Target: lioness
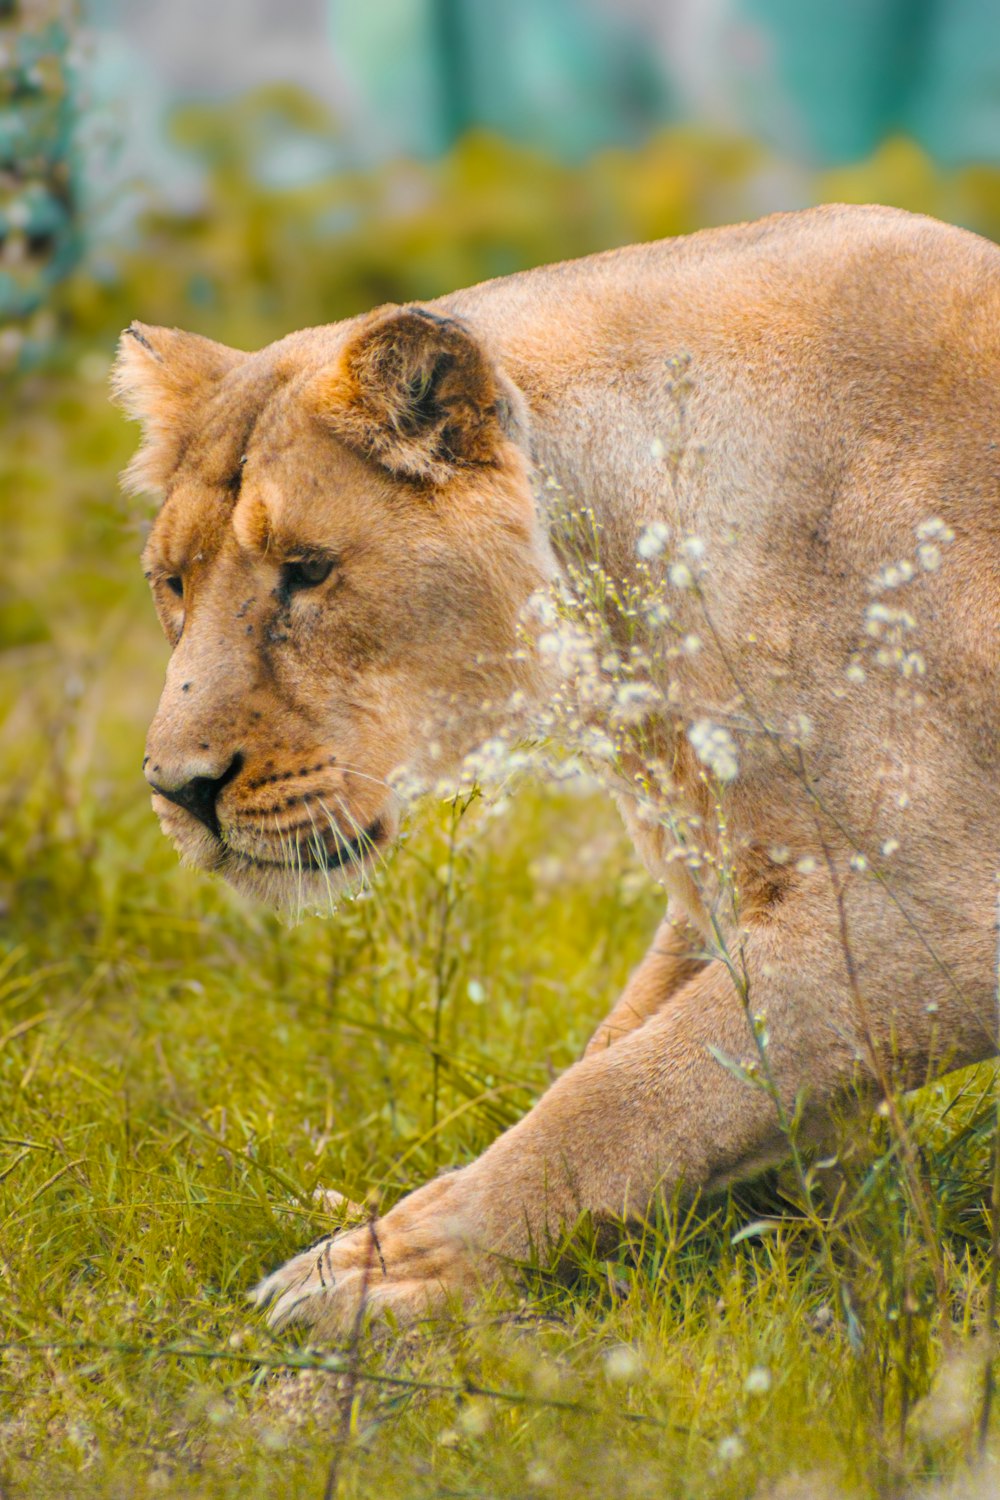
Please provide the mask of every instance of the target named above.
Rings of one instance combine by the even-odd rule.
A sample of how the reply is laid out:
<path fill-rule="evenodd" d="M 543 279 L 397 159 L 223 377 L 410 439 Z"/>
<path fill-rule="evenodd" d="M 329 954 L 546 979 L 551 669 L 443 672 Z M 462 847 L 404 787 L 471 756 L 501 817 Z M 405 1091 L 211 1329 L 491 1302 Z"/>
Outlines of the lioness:
<path fill-rule="evenodd" d="M 842 1105 L 990 1055 L 996 1040 L 997 873 L 1000 868 L 1000 250 L 970 233 L 890 209 L 830 206 L 517 274 L 419 306 L 390 306 L 244 354 L 186 332 L 133 325 L 123 334 L 114 387 L 146 437 L 127 483 L 163 496 L 144 562 L 172 654 L 144 765 L 159 820 L 185 858 L 274 903 L 308 903 L 370 867 L 398 832 L 397 769 L 436 779 L 503 725 L 569 691 L 564 632 L 539 601 L 600 571 L 606 636 L 626 662 L 644 591 L 656 593 L 662 650 L 638 654 L 628 723 L 640 719 L 642 754 L 620 753 L 614 769 L 621 807 L 643 859 L 668 892 L 669 920 L 581 1060 L 479 1159 L 412 1192 L 375 1224 L 340 1234 L 294 1258 L 257 1289 L 275 1324 L 297 1321 L 328 1335 L 352 1320 L 360 1296 L 405 1318 L 459 1295 L 584 1212 L 641 1215 L 658 1189 L 713 1190 L 785 1155 L 791 1116 L 813 1133 Z M 614 690 L 592 692 L 577 722 L 619 732 L 621 700 Z M 593 518 L 567 540 L 567 505 Z M 616 669 L 595 653 L 597 686 Z"/>

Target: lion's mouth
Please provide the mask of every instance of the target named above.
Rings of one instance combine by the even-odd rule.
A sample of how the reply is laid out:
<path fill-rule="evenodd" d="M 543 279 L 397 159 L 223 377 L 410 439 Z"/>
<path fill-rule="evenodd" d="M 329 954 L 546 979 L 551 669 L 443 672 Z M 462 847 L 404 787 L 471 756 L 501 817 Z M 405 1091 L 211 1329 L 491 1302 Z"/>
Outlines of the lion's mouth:
<path fill-rule="evenodd" d="M 256 839 L 249 847 L 223 826 L 219 835 L 184 810 L 154 794 L 153 803 L 164 830 L 187 857 L 201 867 L 231 877 L 242 871 L 282 872 L 292 875 L 361 871 L 369 866 L 392 834 L 382 814 L 352 837 L 334 827 L 321 834 L 317 831 L 306 838 L 278 838 L 277 844 L 263 845 Z"/>
<path fill-rule="evenodd" d="M 346 867 L 359 867 L 376 852 L 384 837 L 385 830 L 381 817 L 377 819 L 350 840 L 337 832 L 333 846 L 316 837 L 304 843 L 296 843 L 293 849 L 280 859 L 246 852 L 223 842 L 226 853 L 249 865 L 267 869 L 333 871 Z"/>

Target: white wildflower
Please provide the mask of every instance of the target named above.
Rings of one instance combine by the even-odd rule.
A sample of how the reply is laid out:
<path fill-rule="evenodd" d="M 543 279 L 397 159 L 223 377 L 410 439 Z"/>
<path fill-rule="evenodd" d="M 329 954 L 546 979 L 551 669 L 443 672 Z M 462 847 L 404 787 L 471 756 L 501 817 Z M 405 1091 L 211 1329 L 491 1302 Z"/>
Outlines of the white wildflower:
<path fill-rule="evenodd" d="M 392 770 L 387 779 L 389 785 L 403 804 L 409 805 L 423 795 L 427 790 L 427 780 L 413 766 L 401 765 Z"/>
<path fill-rule="evenodd" d="M 800 858 L 796 863 L 795 868 L 798 873 L 805 875 L 814 873 L 817 868 L 817 861 L 813 856 L 807 855 Z"/>
<path fill-rule="evenodd" d="M 646 524 L 639 536 L 637 547 L 638 556 L 643 559 L 650 560 L 657 558 L 664 552 L 669 536 L 669 529 L 665 523 L 657 519 Z"/>
<path fill-rule="evenodd" d="M 466 785 L 479 781 L 484 783 L 497 782 L 509 772 L 510 748 L 508 742 L 498 736 L 487 740 L 464 757 L 461 766 L 461 780 Z"/>
<path fill-rule="evenodd" d="M 731 1434 L 720 1441 L 717 1448 L 717 1456 L 719 1461 L 724 1464 L 732 1463 L 742 1457 L 745 1451 L 745 1446 L 741 1438 L 736 1434 Z"/>
<path fill-rule="evenodd" d="M 636 1350 L 627 1344 L 622 1344 L 610 1350 L 604 1357 L 604 1373 L 608 1380 L 617 1383 L 632 1383 L 639 1379 L 643 1372 L 642 1359 Z"/>
<path fill-rule="evenodd" d="M 728 729 L 708 719 L 702 719 L 695 722 L 688 730 L 688 737 L 699 759 L 720 781 L 727 782 L 734 780 L 738 773 L 737 747 Z"/>
<path fill-rule="evenodd" d="M 917 558 L 922 569 L 927 572 L 932 572 L 938 570 L 941 563 L 941 549 L 936 543 L 924 542 L 917 546 Z"/>
<path fill-rule="evenodd" d="M 865 625 L 866 633 L 873 636 L 882 635 L 884 626 L 892 621 L 893 612 L 889 607 L 879 601 L 868 605 L 865 614 Z"/>
<path fill-rule="evenodd" d="M 768 1369 L 762 1366 L 756 1366 L 749 1371 L 744 1381 L 744 1391 L 750 1395 L 763 1395 L 770 1390 L 772 1382 L 771 1375 Z"/>
<path fill-rule="evenodd" d="M 899 633 L 915 629 L 916 622 L 913 616 L 904 609 L 892 608 L 877 600 L 868 606 L 865 613 L 865 632 L 874 638 L 884 637 L 888 632 L 891 639 L 897 637 Z"/>
<path fill-rule="evenodd" d="M 615 695 L 617 720 L 625 722 L 639 722 L 661 703 L 661 695 L 652 684 L 630 681 L 620 684 Z"/>
<path fill-rule="evenodd" d="M 932 517 L 920 523 L 916 529 L 916 536 L 919 542 L 933 540 L 945 544 L 954 539 L 954 533 L 943 521 L 940 517 Z"/>
<path fill-rule="evenodd" d="M 581 750 L 588 758 L 605 761 L 614 761 L 616 754 L 616 747 L 611 738 L 603 731 L 596 727 L 589 726 L 582 737 Z"/>
<path fill-rule="evenodd" d="M 558 613 L 555 603 L 548 593 L 544 591 L 538 591 L 530 596 L 524 608 L 524 612 L 527 617 L 533 617 L 541 624 L 550 626 L 556 624 L 558 617 Z"/>
<path fill-rule="evenodd" d="M 912 580 L 916 571 L 912 562 L 908 559 L 903 559 L 895 563 L 884 566 L 878 574 L 872 586 L 875 589 L 895 589 Z"/>
<path fill-rule="evenodd" d="M 676 588 L 687 589 L 692 587 L 694 580 L 691 571 L 684 562 L 675 562 L 670 568 L 668 574 L 669 580 Z"/>
<path fill-rule="evenodd" d="M 663 440 L 658 437 L 654 437 L 651 442 L 649 448 L 649 453 L 652 458 L 657 461 L 661 460 L 665 457 L 667 450 L 666 446 Z"/>

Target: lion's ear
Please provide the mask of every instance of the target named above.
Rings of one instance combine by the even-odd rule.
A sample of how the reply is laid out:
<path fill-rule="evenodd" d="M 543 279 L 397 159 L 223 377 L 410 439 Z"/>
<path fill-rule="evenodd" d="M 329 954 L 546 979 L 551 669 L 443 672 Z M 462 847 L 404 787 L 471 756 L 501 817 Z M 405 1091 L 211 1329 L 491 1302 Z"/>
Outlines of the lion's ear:
<path fill-rule="evenodd" d="M 442 484 L 460 467 L 492 464 L 505 432 L 510 430 L 513 389 L 494 367 L 485 349 L 463 324 L 418 307 L 390 307 L 371 313 L 347 344 L 334 368 L 315 379 L 309 396 L 319 417 L 343 442 L 402 477 L 430 484 Z"/>
<path fill-rule="evenodd" d="M 132 491 L 157 490 L 163 486 L 197 418 L 207 391 L 246 356 L 242 353 L 203 337 L 183 330 L 151 327 L 134 321 L 122 334 L 111 378 L 113 399 L 143 427 L 143 445 L 124 475 L 125 486 Z"/>

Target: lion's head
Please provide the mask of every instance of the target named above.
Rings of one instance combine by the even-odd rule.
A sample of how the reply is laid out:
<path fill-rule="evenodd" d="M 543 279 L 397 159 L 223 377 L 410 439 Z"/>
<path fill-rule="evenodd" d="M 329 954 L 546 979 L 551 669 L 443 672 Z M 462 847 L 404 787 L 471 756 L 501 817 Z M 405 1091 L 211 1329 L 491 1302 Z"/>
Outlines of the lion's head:
<path fill-rule="evenodd" d="M 523 403 L 482 342 L 459 323 L 418 308 L 387 308 L 352 322 L 300 332 L 250 355 L 184 332 L 132 325 L 123 336 L 114 380 L 118 398 L 144 424 L 144 445 L 126 476 L 129 487 L 159 493 L 163 501 L 145 551 L 145 569 L 172 652 L 159 708 L 149 732 L 145 769 L 162 827 L 185 858 L 278 905 L 313 905 L 378 859 L 397 833 L 400 812 L 392 773 L 438 776 L 482 737 L 513 694 L 537 694 L 537 663 L 519 631 L 524 604 L 551 576 L 553 562 L 528 482 Z"/>

